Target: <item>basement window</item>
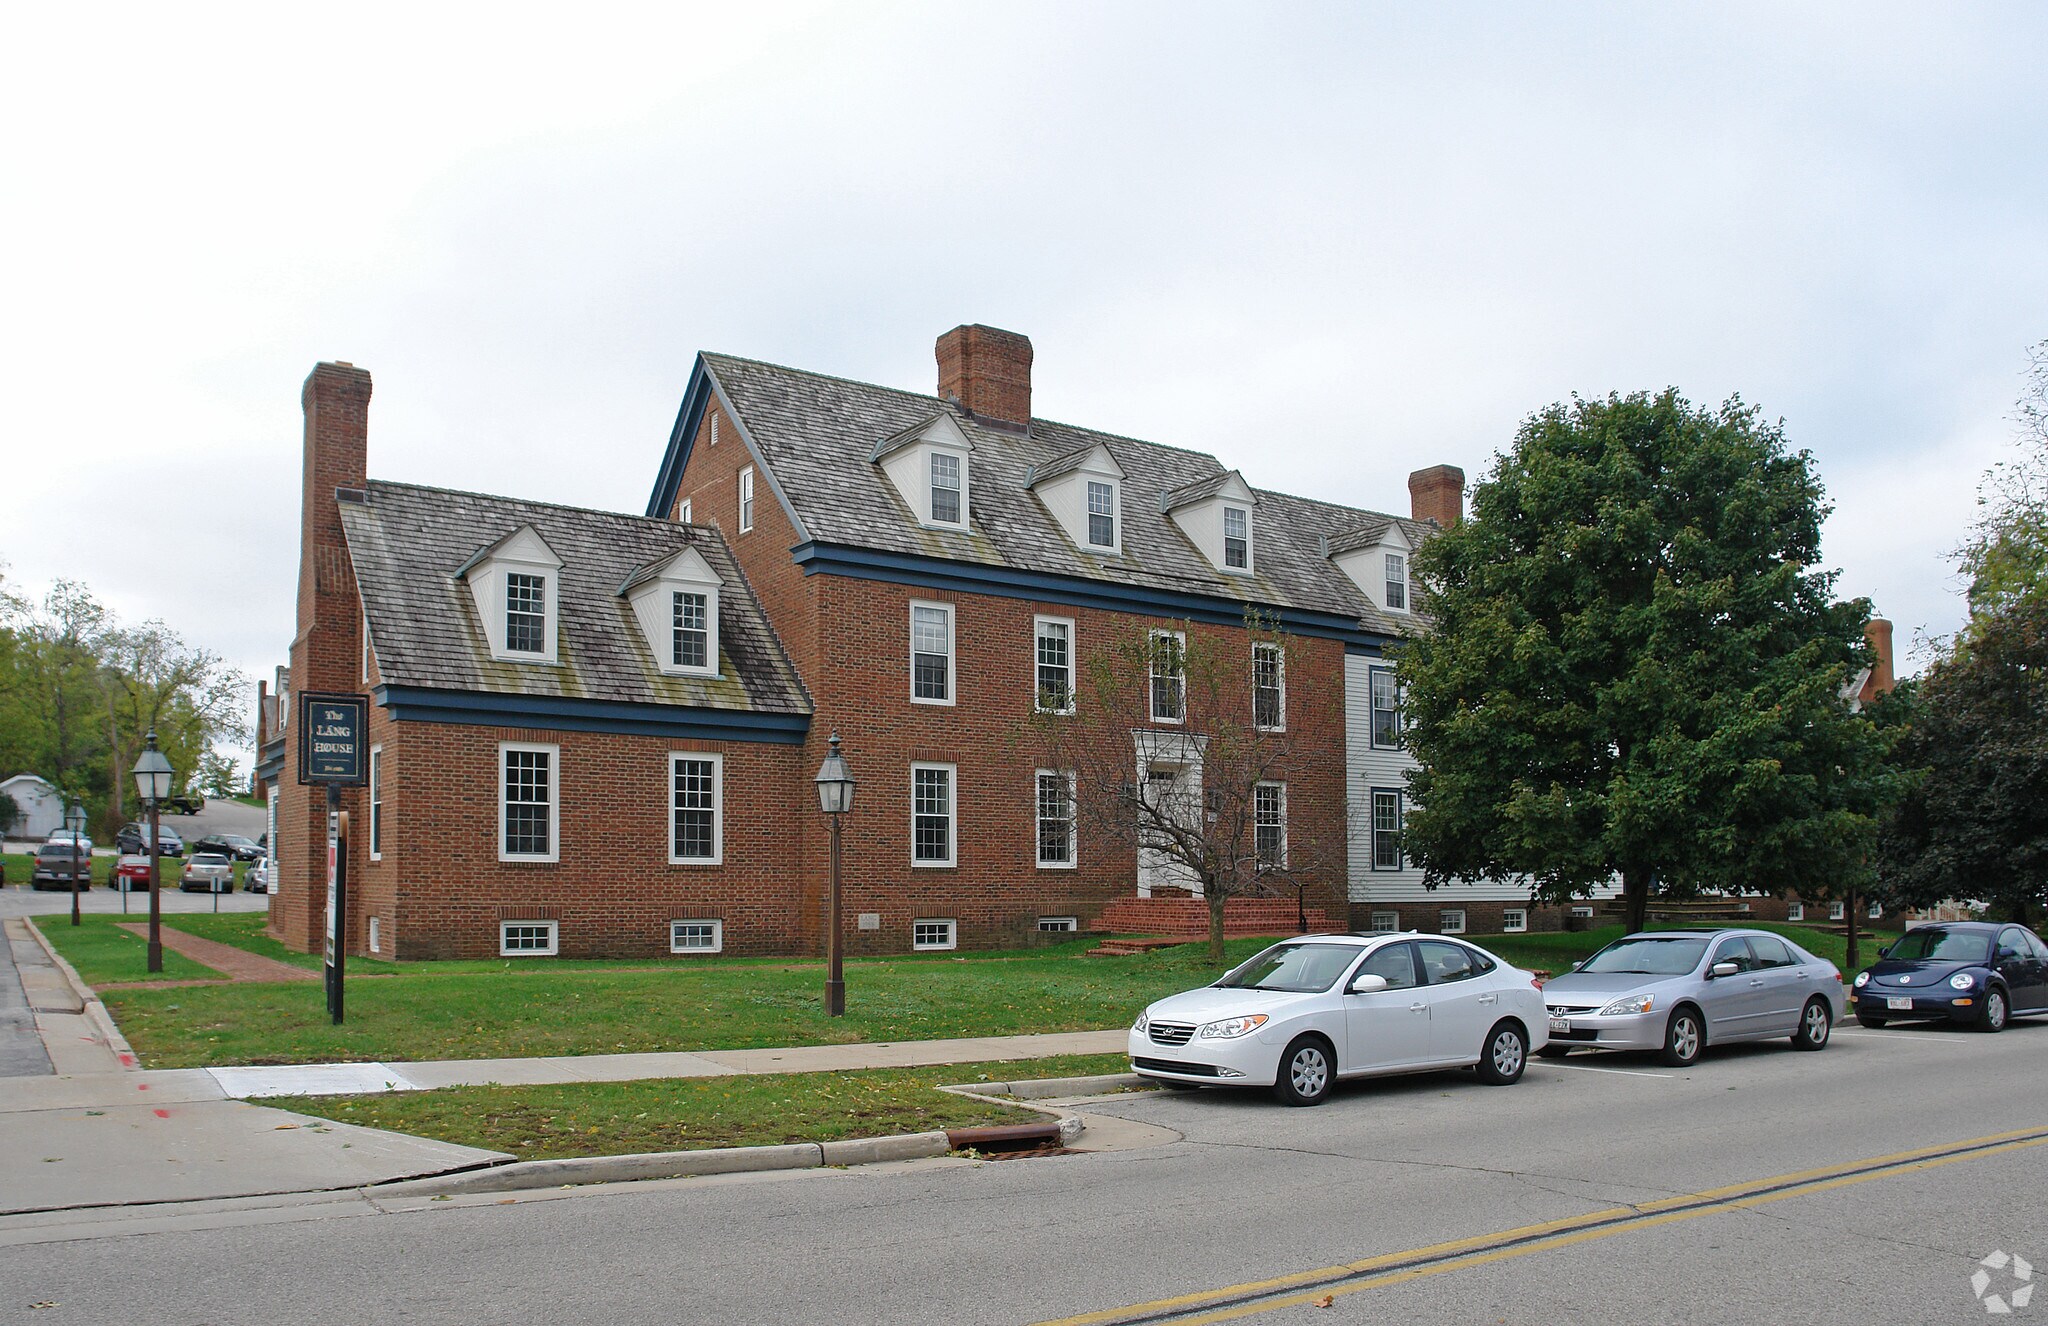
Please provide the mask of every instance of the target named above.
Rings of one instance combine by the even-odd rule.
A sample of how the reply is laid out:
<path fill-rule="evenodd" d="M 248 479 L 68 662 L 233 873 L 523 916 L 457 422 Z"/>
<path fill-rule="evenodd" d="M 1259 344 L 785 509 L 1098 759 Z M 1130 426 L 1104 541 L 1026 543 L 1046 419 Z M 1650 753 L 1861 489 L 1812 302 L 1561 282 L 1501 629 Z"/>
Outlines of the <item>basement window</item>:
<path fill-rule="evenodd" d="M 714 919 L 683 919 L 670 922 L 670 952 L 675 953 L 716 953 L 722 951 L 722 921 Z"/>
<path fill-rule="evenodd" d="M 1505 908 L 1502 913 L 1502 933 L 1522 933 L 1528 930 L 1527 910 L 1522 908 Z"/>
<path fill-rule="evenodd" d="M 1396 911 L 1372 911 L 1370 921 L 1370 929 L 1377 931 L 1398 931 L 1400 927 L 1400 913 Z"/>
<path fill-rule="evenodd" d="M 917 919 L 913 925 L 913 948 L 920 951 L 941 950 L 950 950 L 957 947 L 957 922 L 952 919 Z"/>
<path fill-rule="evenodd" d="M 1078 918 L 1071 916 L 1042 916 L 1037 919 L 1036 928 L 1039 933 L 1069 933 L 1078 931 Z"/>
<path fill-rule="evenodd" d="M 1787 912 L 1787 922 L 1803 922 L 1805 918 L 1805 912 L 1803 902 L 1794 902 L 1788 903 Z"/>
<path fill-rule="evenodd" d="M 1465 932 L 1465 911 L 1461 909 L 1448 909 L 1440 911 L 1439 919 L 1439 934 L 1461 934 Z"/>
<path fill-rule="evenodd" d="M 551 956 L 558 954 L 558 921 L 506 921 L 500 923 L 500 956 Z"/>

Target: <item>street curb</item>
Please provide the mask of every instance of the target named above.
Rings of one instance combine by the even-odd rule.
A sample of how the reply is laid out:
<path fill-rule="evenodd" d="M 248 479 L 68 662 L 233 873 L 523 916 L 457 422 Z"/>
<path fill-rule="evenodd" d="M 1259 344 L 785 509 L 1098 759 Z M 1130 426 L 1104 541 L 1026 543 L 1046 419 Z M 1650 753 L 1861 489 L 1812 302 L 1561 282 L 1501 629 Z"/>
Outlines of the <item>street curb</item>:
<path fill-rule="evenodd" d="M 114 1055 L 122 1071 L 140 1071 L 141 1065 L 131 1046 L 119 1030 L 97 992 L 82 979 L 72 965 L 60 955 L 40 929 L 32 915 L 21 918 L 30 933 L 81 1002 L 83 1015 Z"/>

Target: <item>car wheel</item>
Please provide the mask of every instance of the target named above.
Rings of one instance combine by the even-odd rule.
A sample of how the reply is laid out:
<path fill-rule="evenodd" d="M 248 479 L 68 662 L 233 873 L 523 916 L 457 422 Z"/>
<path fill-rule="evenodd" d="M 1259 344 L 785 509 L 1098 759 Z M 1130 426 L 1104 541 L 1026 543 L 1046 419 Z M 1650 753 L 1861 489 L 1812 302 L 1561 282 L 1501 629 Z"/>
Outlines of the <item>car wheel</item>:
<path fill-rule="evenodd" d="M 1830 1038 L 1832 1019 L 1830 1009 L 1824 999 L 1815 998 L 1809 1000 L 1802 1012 L 1798 1031 L 1791 1038 L 1794 1047 L 1803 1050 L 1819 1050 L 1825 1048 Z"/>
<path fill-rule="evenodd" d="M 1536 1052 L 1539 1056 L 1548 1059 L 1560 1059 L 1569 1055 L 1573 1047 L 1552 1042 Z"/>
<path fill-rule="evenodd" d="M 1978 1029 L 1988 1033 L 2003 1031 L 2009 1019 L 2009 1008 L 2004 990 L 1994 987 L 1987 992 Z"/>
<path fill-rule="evenodd" d="M 1512 1022 L 1504 1021 L 1496 1024 L 1490 1033 L 1477 1067 L 1477 1074 L 1480 1081 L 1489 1085 L 1511 1085 L 1520 1079 L 1526 1066 L 1527 1038 L 1522 1029 Z"/>
<path fill-rule="evenodd" d="M 1661 1061 L 1668 1066 L 1685 1067 L 1695 1063 L 1705 1040 L 1701 1015 L 1693 1007 L 1686 1005 L 1676 1010 L 1669 1021 Z"/>
<path fill-rule="evenodd" d="M 1888 1019 L 1882 1016 L 1870 1014 L 1858 1013 L 1857 1020 L 1863 1027 L 1873 1029 L 1882 1029 L 1887 1025 Z"/>
<path fill-rule="evenodd" d="M 1311 1106 L 1321 1103 L 1329 1093 L 1334 1078 L 1334 1060 L 1328 1043 L 1314 1035 L 1302 1035 L 1291 1042 L 1281 1056 L 1277 1078 L 1273 1090 L 1279 1101 L 1292 1106 Z"/>

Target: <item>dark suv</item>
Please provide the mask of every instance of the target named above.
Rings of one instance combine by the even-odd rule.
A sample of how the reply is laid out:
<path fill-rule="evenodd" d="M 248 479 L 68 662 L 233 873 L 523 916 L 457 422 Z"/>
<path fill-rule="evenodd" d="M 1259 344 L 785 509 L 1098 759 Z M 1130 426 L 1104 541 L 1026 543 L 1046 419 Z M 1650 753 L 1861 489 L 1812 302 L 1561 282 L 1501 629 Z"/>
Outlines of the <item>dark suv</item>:
<path fill-rule="evenodd" d="M 133 822 L 122 825 L 115 839 L 116 849 L 122 853 L 143 854 L 149 834 L 148 826 Z M 157 855 L 162 856 L 182 857 L 184 853 L 184 842 L 181 835 L 168 825 L 160 825 Z"/>
<path fill-rule="evenodd" d="M 70 842 L 44 842 L 36 850 L 31 884 L 34 890 L 58 889 L 71 890 L 75 870 L 79 889 L 89 889 L 92 885 L 90 853 Z"/>

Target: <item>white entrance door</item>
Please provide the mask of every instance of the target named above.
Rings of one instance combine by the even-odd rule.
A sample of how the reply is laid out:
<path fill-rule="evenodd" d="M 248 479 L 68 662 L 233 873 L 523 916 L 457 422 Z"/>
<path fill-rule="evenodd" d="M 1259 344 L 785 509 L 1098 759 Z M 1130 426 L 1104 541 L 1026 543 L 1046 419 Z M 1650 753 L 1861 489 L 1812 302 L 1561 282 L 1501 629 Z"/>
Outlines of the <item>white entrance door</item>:
<path fill-rule="evenodd" d="M 1184 890 L 1199 898 L 1205 893 L 1199 874 L 1159 844 L 1169 836 L 1156 827 L 1163 821 L 1199 831 L 1204 810 L 1200 740 L 1182 735 L 1143 731 L 1136 733 L 1138 792 L 1143 804 L 1132 809 L 1139 818 L 1138 897 L 1150 898 L 1156 890 Z"/>

